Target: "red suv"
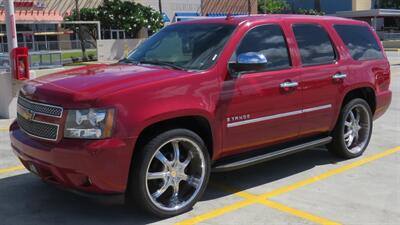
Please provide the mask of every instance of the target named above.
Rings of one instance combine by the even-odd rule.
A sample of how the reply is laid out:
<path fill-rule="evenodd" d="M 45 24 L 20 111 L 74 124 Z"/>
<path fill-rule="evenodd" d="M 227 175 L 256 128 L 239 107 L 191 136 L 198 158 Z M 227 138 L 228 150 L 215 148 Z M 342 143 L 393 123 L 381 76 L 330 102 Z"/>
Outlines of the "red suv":
<path fill-rule="evenodd" d="M 373 122 L 386 111 L 391 101 L 390 80 L 390 66 L 377 36 L 368 23 L 333 17 L 282 15 L 265 15 L 210 19 L 182 22 L 168 26 L 154 35 L 136 49 L 125 59 L 114 65 L 98 65 L 66 71 L 29 81 L 19 92 L 17 120 L 10 127 L 11 143 L 15 153 L 27 169 L 49 182 L 80 191 L 108 194 L 126 193 L 126 198 L 138 204 L 151 213 L 161 216 L 172 216 L 187 211 L 197 202 L 204 191 L 211 171 L 224 171 L 240 168 L 326 144 L 332 153 L 345 158 L 359 157 L 364 151 L 370 140 Z"/>

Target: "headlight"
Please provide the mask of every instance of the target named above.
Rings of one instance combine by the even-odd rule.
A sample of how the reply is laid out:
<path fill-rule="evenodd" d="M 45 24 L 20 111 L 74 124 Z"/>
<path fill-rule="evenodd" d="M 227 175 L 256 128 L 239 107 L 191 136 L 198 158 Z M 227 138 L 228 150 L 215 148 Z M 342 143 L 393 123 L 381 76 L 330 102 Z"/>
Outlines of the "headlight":
<path fill-rule="evenodd" d="M 115 109 L 85 109 L 83 110 L 69 110 L 65 126 L 64 133 L 64 137 L 67 138 L 95 139 L 100 139 L 107 138 L 111 137 L 114 123 L 114 119 Z"/>

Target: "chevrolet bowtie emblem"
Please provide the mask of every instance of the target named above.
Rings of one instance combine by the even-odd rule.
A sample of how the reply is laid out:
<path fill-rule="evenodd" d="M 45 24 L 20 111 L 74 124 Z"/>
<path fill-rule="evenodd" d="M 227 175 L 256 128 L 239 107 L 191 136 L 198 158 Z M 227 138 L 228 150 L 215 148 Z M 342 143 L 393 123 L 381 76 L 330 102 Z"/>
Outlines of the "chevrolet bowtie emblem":
<path fill-rule="evenodd" d="M 33 120 L 35 116 L 35 113 L 33 111 L 29 110 L 26 109 L 22 107 L 18 107 L 18 114 L 25 119 L 29 121 Z"/>

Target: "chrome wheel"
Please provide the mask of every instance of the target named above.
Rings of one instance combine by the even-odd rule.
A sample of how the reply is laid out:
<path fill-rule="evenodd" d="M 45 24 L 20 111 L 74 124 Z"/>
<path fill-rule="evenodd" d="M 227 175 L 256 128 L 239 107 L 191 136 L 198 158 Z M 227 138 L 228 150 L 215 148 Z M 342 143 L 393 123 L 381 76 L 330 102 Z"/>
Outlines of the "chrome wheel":
<path fill-rule="evenodd" d="M 178 210 L 183 208 L 192 202 L 199 192 L 205 179 L 205 174 L 206 172 L 204 155 L 198 144 L 187 138 L 180 137 L 171 139 L 160 146 L 153 155 L 147 168 L 146 173 L 146 190 L 149 197 L 153 204 L 161 210 L 172 211 Z"/>
<path fill-rule="evenodd" d="M 362 151 L 368 143 L 369 138 L 370 134 L 371 121 L 370 116 L 367 109 L 364 105 L 358 104 L 352 107 L 349 111 L 345 117 L 344 124 L 344 131 L 343 135 L 345 144 L 349 152 L 356 154 Z"/>

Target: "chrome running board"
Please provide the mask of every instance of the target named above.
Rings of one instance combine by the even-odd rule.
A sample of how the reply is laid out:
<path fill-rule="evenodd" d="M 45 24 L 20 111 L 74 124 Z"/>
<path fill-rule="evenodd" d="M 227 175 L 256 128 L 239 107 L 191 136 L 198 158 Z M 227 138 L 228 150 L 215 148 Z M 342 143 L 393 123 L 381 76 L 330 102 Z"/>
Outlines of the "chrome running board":
<path fill-rule="evenodd" d="M 231 160 L 226 163 L 217 162 L 215 166 L 212 169 L 213 172 L 221 172 L 233 170 L 253 165 L 274 159 L 306 150 L 312 148 L 327 144 L 332 141 L 332 137 L 327 137 L 315 140 L 293 146 L 280 149 L 274 151 L 259 155 L 247 158 L 243 158 L 236 160 Z"/>

